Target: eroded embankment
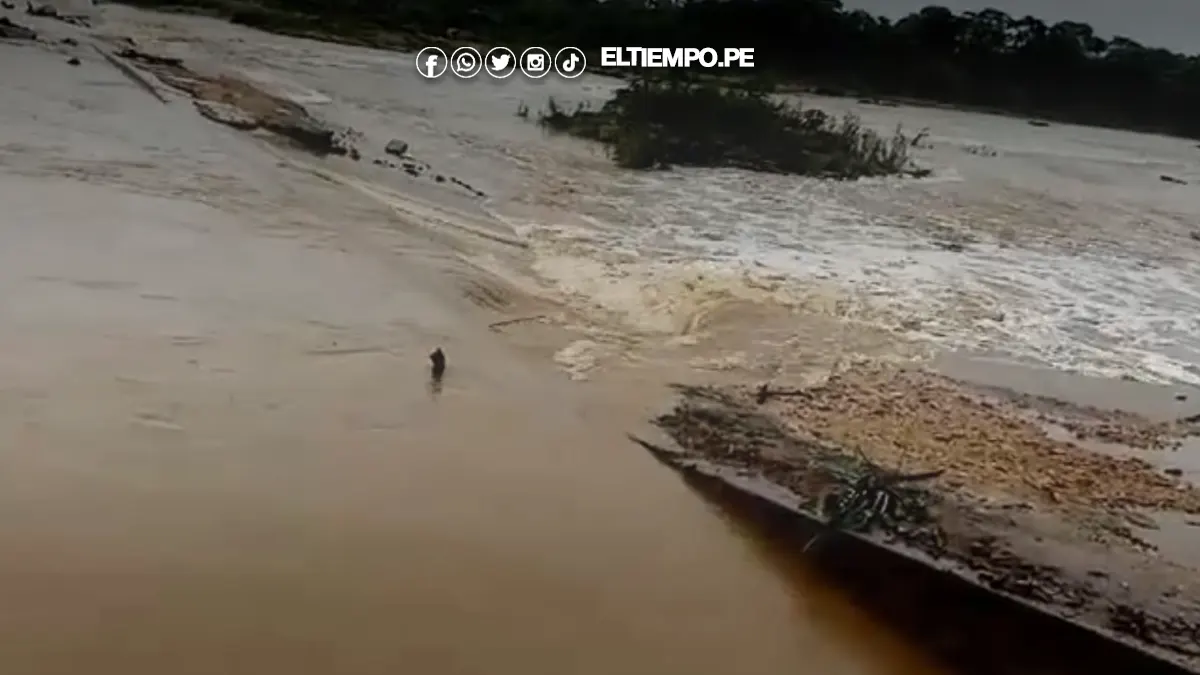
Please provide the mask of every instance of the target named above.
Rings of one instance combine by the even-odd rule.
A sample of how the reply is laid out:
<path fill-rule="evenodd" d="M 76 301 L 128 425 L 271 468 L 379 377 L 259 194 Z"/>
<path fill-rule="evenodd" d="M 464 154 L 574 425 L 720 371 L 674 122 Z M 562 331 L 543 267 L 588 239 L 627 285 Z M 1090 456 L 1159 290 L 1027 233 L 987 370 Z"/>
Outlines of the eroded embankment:
<path fill-rule="evenodd" d="M 921 563 L 925 572 L 892 570 L 889 584 L 909 585 L 908 575 L 934 571 L 965 580 L 1117 641 L 1194 670 L 1200 663 L 1200 591 L 1196 584 L 1196 561 L 1166 555 L 1138 534 L 1161 512 L 1200 514 L 1200 491 L 1141 459 L 1096 453 L 1080 445 L 1096 435 L 1146 448 L 1166 448 L 1195 430 L 1188 419 L 1165 425 L 1129 413 L 1103 410 L 982 388 L 925 372 L 866 368 L 834 376 L 815 386 L 795 390 L 686 388 L 674 409 L 656 420 L 679 447 L 658 454 L 674 466 L 714 477 L 744 494 L 764 496 L 805 519 L 863 533 L 869 542 Z M 1065 672 L 1118 672 L 1138 661 L 1116 657 L 1084 640 L 1068 660 L 1058 648 L 1049 665 L 1025 652 L 1018 614 L 1010 613 L 1014 626 L 992 619 L 976 621 L 983 634 L 966 635 L 963 620 L 954 618 L 956 651 L 950 656 L 964 666 L 996 659 Z M 796 542 L 818 558 L 838 558 L 837 566 L 879 576 L 861 560 L 849 564 L 839 537 L 825 530 L 820 537 Z M 948 595 L 933 591 L 907 610 L 920 615 L 956 614 Z M 1074 428 L 1075 438 L 1060 438 L 1048 432 L 1047 424 Z M 926 474 L 924 480 L 906 481 L 895 473 Z M 885 594 L 908 593 L 878 584 L 874 591 Z M 880 557 L 860 547 L 854 555 Z M 998 640 L 1013 648 L 993 648 Z"/>

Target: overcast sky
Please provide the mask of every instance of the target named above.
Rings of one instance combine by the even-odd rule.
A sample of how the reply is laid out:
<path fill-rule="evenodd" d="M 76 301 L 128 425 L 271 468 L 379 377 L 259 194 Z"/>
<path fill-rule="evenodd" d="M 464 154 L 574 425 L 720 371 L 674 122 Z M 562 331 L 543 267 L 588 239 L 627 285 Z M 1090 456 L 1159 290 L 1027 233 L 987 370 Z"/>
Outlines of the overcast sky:
<path fill-rule="evenodd" d="M 902 16 L 930 4 L 942 5 L 957 12 L 978 10 L 994 7 L 1014 16 L 1032 15 L 1050 23 L 1068 19 L 1091 24 L 1101 38 L 1121 35 L 1131 38 L 1147 46 L 1162 47 L 1190 54 L 1200 53 L 1200 2 L 1193 0 L 998 0 L 976 2 L 971 0 L 944 0 L 937 2 L 914 0 L 843 0 L 844 6 L 892 17 Z"/>

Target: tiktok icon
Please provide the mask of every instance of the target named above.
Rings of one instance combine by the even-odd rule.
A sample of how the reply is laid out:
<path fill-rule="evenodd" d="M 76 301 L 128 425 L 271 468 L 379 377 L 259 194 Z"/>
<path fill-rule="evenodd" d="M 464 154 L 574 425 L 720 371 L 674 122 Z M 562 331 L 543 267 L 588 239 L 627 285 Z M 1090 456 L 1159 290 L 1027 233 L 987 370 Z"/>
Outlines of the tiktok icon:
<path fill-rule="evenodd" d="M 586 65 L 586 58 L 582 50 L 575 47 L 567 47 L 560 50 L 556 55 L 554 61 L 554 65 L 555 69 L 561 77 L 568 79 L 573 79 L 579 77 L 584 73 Z"/>

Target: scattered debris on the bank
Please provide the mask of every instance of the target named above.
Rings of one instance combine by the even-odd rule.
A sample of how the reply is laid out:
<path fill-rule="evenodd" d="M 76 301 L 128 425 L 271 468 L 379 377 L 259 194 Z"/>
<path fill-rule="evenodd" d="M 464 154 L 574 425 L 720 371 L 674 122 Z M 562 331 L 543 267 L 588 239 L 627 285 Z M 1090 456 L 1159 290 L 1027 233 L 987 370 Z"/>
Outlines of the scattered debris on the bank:
<path fill-rule="evenodd" d="M 484 192 L 478 189 L 462 180 L 452 176 L 448 178 L 450 182 L 482 199 L 487 196 Z"/>
<path fill-rule="evenodd" d="M 441 174 L 431 173 L 431 168 L 429 164 L 413 158 L 405 153 L 398 154 L 405 159 L 398 163 L 383 157 L 377 157 L 371 161 L 376 166 L 402 170 L 409 176 L 416 178 L 428 176 L 438 184 L 448 182 L 479 198 L 486 198 L 487 194 L 467 182 L 452 176 L 448 177 Z M 388 148 L 399 149 L 390 142 Z M 384 149 L 388 154 L 397 155 L 397 153 Z M 404 151 L 407 152 L 407 144 Z"/>
<path fill-rule="evenodd" d="M 1051 126 L 1049 122 L 1044 121 L 1040 120 L 1028 120 L 1028 125 L 1036 127 L 1047 127 Z"/>
<path fill-rule="evenodd" d="M 1099 454 L 1047 434 L 1038 415 L 1051 416 L 1050 408 L 1024 409 L 1018 396 L 1003 397 L 932 373 L 863 366 L 806 387 L 679 387 L 677 405 L 655 421 L 675 444 L 671 449 L 634 439 L 668 464 L 686 472 L 701 472 L 736 491 L 789 506 L 803 520 L 825 524 L 822 532 L 859 531 L 880 546 L 919 551 L 938 569 L 1037 604 L 1055 616 L 1101 628 L 1176 657 L 1200 663 L 1200 578 L 1192 563 L 1168 558 L 1134 535 L 1129 525 L 1157 527 L 1141 508 L 1200 514 L 1200 491 L 1138 460 Z M 1123 435 L 1138 438 L 1179 432 L 1124 413 L 1093 412 L 1099 424 L 1143 428 Z M 1084 408 L 1059 402 L 1058 411 L 1071 409 L 1078 419 Z"/>

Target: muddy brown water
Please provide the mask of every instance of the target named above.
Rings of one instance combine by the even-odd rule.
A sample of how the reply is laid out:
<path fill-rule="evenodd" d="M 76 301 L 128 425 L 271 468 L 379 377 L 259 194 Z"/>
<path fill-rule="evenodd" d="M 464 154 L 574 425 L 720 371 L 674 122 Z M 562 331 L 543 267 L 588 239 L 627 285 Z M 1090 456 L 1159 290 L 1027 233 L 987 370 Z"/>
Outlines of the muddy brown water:
<path fill-rule="evenodd" d="M 201 362 L 223 362 L 236 371 L 219 384 L 144 360 L 150 345 L 130 342 L 93 362 L 26 375 L 22 422 L 4 415 L 9 441 L 0 460 L 0 594 L 7 602 L 0 624 L 0 663 L 8 673 L 382 673 L 402 670 L 429 673 L 780 673 L 784 672 L 935 673 L 916 654 L 809 574 L 801 562 L 741 531 L 622 438 L 640 414 L 639 405 L 611 403 L 612 392 L 581 393 L 531 364 L 508 360 L 505 348 L 461 339 L 446 347 L 453 363 L 441 395 L 433 399 L 423 385 L 423 353 L 409 350 L 405 359 L 370 353 L 236 363 L 219 351 L 198 349 Z M 270 381 L 286 363 L 288 376 Z"/>
<path fill-rule="evenodd" d="M 11 86 L 0 101 L 0 118 L 22 142 L 0 150 L 0 434 L 0 671 L 11 675 L 272 673 L 303 674 L 762 673 L 908 674 L 937 672 L 918 652 L 807 571 L 803 563 L 742 529 L 624 438 L 667 393 L 640 383 L 572 383 L 533 349 L 517 349 L 485 326 L 496 317 L 464 299 L 459 286 L 474 273 L 393 212 L 265 153 L 243 137 L 146 96 L 95 53 L 69 71 L 54 51 L 0 45 L 0 76 Z M 429 389 L 427 352 L 440 344 L 450 361 L 440 394 Z"/>
<path fill-rule="evenodd" d="M 339 253 L 272 242 L 260 254 L 256 276 L 280 275 L 280 293 L 313 272 L 339 293 L 240 297 L 218 292 L 238 274 L 217 264 L 216 247 L 195 240 L 185 253 L 202 264 L 153 267 L 137 255 L 136 237 L 118 223 L 131 214 L 79 187 L 84 203 L 115 210 L 111 220 L 92 220 L 122 244 L 94 255 L 77 250 L 72 271 L 55 276 L 56 257 L 37 255 L 39 239 L 5 255 L 4 282 L 25 300 L 9 302 L 2 339 L 0 424 L 7 441 L 0 452 L 0 598 L 0 664 L 6 673 L 393 673 L 632 673 L 930 672 L 919 656 L 804 571 L 803 563 L 763 548 L 623 438 L 660 394 L 643 388 L 579 385 L 505 345 L 465 302 L 443 323 L 426 295 L 406 293 L 386 303 L 397 316 L 419 316 L 416 327 L 375 327 L 364 297 L 373 285 L 422 288 L 422 281 L 397 273 L 375 278 L 366 259 L 342 268 Z M 9 181 L 9 212 L 31 217 L 50 196 L 21 181 Z M 427 388 L 427 339 L 445 347 L 450 363 L 440 395 Z M 62 228 L 42 213 L 43 234 Z"/>

